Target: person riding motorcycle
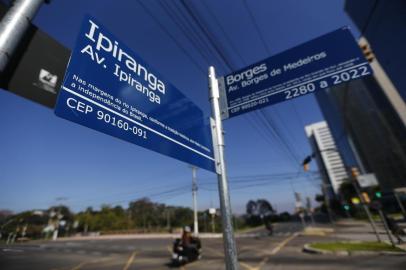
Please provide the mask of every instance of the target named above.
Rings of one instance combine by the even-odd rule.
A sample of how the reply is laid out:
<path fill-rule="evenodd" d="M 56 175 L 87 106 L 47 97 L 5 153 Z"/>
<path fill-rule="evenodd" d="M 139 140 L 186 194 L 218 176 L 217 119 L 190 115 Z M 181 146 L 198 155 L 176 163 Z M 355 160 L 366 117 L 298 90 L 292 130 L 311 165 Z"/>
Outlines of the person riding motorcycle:
<path fill-rule="evenodd" d="M 173 248 L 173 263 L 182 264 L 199 259 L 200 259 L 201 255 L 201 243 L 199 238 L 192 236 L 191 229 L 188 225 L 183 228 L 182 234 L 180 240 L 179 238 L 175 240 Z"/>

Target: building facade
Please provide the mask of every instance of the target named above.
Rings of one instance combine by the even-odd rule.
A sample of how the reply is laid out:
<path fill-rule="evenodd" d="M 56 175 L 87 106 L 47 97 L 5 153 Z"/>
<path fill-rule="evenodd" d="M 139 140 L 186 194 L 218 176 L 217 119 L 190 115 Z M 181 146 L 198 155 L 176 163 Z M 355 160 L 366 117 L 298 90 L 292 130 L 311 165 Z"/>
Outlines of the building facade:
<path fill-rule="evenodd" d="M 313 150 L 313 155 L 316 159 L 324 182 L 329 187 L 330 195 L 338 195 L 340 187 L 343 182 L 348 180 L 348 175 L 342 159 L 339 152 L 338 152 L 336 144 L 328 126 L 326 122 L 322 121 L 309 125 L 305 126 L 305 131 Z"/>
<path fill-rule="evenodd" d="M 362 173 L 375 173 L 383 192 L 391 192 L 396 188 L 406 187 L 406 76 L 404 76 L 404 64 L 406 60 L 406 51 L 401 51 L 406 43 L 406 21 L 403 16 L 406 12 L 406 2 L 397 0 L 389 1 L 346 1 L 345 9 L 359 28 L 362 36 L 359 41 L 361 48 L 366 48 L 371 52 L 369 60 L 374 73 L 372 76 L 345 84 L 317 93 L 316 97 L 322 112 L 331 129 L 334 138 L 346 165 L 358 167 Z"/>
<path fill-rule="evenodd" d="M 405 103 L 406 100 L 406 79 L 405 74 L 406 53 L 405 49 L 406 39 L 406 2 L 402 0 L 346 0 L 345 5 L 345 11 L 356 25 L 360 31 L 361 35 L 368 41 L 378 61 L 389 77 Z"/>

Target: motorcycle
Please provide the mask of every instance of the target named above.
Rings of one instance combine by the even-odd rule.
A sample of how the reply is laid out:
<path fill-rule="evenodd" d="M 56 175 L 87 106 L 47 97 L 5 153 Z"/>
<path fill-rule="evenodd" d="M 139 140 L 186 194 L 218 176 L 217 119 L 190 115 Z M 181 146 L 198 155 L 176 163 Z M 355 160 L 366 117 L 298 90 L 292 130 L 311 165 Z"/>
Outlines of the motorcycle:
<path fill-rule="evenodd" d="M 194 237 L 191 239 L 191 243 L 187 246 L 183 246 L 181 239 L 177 238 L 174 242 L 173 244 L 172 261 L 172 265 L 177 266 L 181 266 L 187 263 L 188 263 L 201 259 L 202 248 L 201 247 L 201 243 L 200 239 Z"/>

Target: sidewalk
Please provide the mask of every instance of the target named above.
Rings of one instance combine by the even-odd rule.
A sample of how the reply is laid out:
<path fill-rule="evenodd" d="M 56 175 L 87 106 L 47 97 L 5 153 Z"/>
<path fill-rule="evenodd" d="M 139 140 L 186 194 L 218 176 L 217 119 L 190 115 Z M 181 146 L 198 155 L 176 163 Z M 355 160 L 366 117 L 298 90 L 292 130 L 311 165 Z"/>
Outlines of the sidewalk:
<path fill-rule="evenodd" d="M 351 240 L 360 241 L 377 241 L 377 238 L 369 222 L 364 221 L 354 220 L 339 220 L 336 224 L 336 230 L 334 234 L 335 237 Z M 390 241 L 383 225 L 381 222 L 375 222 L 379 236 L 382 241 L 386 241 L 390 242 Z M 391 237 L 395 240 L 393 236 Z"/>

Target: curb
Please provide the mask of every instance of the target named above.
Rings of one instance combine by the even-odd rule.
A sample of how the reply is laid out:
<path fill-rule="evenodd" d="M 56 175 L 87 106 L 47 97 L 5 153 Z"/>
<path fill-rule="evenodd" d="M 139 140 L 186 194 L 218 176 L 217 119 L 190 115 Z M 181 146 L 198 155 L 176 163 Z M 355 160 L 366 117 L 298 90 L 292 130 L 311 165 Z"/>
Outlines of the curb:
<path fill-rule="evenodd" d="M 405 256 L 406 254 L 406 253 L 402 252 L 381 251 L 329 251 L 310 247 L 310 244 L 305 244 L 302 250 L 303 252 L 313 254 L 332 255 L 343 256 L 347 256 L 368 255 L 384 255 L 401 256 Z"/>
<path fill-rule="evenodd" d="M 116 234 L 118 235 L 111 235 L 89 236 L 83 236 L 63 237 L 59 238 L 55 241 L 71 241 L 92 240 L 108 240 L 139 239 L 175 239 L 180 237 L 180 234 L 134 234 L 122 235 Z M 222 238 L 222 234 L 212 233 L 206 233 L 202 234 L 199 234 L 199 238 L 203 239 L 210 238 Z"/>

